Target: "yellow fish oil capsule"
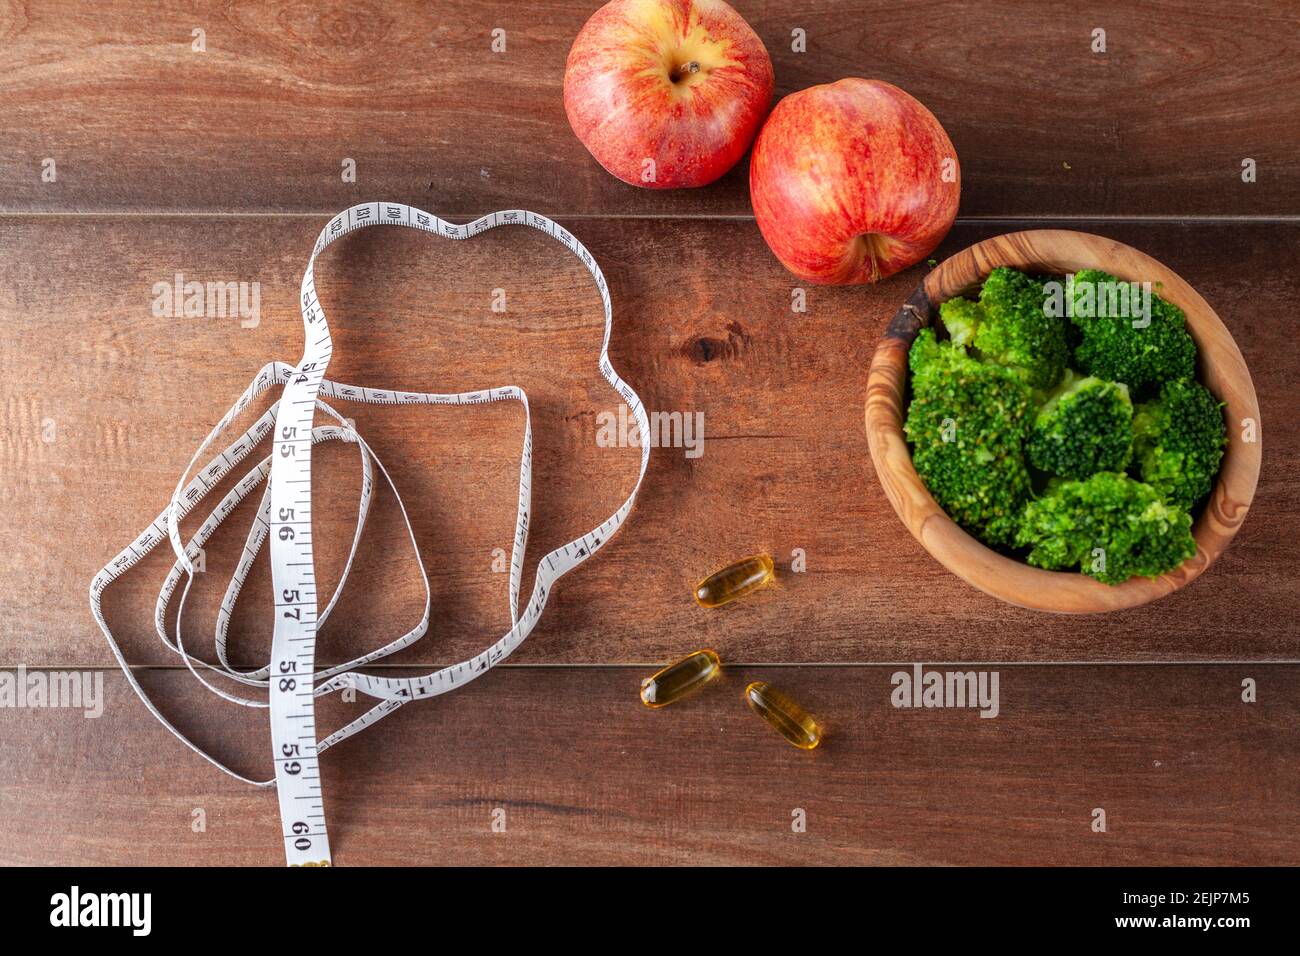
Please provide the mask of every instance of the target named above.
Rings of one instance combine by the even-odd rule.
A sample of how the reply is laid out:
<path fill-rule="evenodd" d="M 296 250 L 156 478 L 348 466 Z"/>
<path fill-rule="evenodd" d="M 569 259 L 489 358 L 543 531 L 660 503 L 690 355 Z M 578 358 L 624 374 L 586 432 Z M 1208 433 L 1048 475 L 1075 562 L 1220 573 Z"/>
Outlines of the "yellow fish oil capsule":
<path fill-rule="evenodd" d="M 660 708 L 683 698 L 717 676 L 721 668 L 720 659 L 713 650 L 702 649 L 670 664 L 642 682 L 640 694 L 643 703 L 650 708 Z"/>
<path fill-rule="evenodd" d="M 757 590 L 769 582 L 774 577 L 774 563 L 770 555 L 762 554 L 740 560 L 712 574 L 699 583 L 695 591 L 695 598 L 698 604 L 707 608 L 717 607 Z"/>
<path fill-rule="evenodd" d="M 751 709 L 793 745 L 805 750 L 812 750 L 820 744 L 822 737 L 822 729 L 817 720 L 797 703 L 765 682 L 753 682 L 747 686 L 744 693 L 745 699 Z"/>

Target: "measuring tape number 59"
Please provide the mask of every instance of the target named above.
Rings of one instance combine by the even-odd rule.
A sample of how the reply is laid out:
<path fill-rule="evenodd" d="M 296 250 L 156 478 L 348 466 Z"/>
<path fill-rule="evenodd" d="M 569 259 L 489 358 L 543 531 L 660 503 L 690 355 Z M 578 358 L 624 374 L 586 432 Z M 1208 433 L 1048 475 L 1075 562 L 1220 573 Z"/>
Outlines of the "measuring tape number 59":
<path fill-rule="evenodd" d="M 498 211 L 458 226 L 406 204 L 362 203 L 333 216 L 318 237 L 301 284 L 301 303 L 306 342 L 303 357 L 295 367 L 279 361 L 267 363 L 195 451 L 164 511 L 94 577 L 90 587 L 90 607 L 125 677 L 149 711 L 178 739 L 222 771 L 248 784 L 277 788 L 288 865 L 329 866 L 330 856 L 318 754 L 416 699 L 437 696 L 465 684 L 506 658 L 535 628 L 555 581 L 601 549 L 627 518 L 646 472 L 651 442 L 642 439 L 640 469 L 633 491 L 611 516 L 595 528 L 543 557 L 538 565 L 532 595 L 522 614 L 518 608 L 531 505 L 531 425 L 526 394 L 515 385 L 452 394 L 408 392 L 341 384 L 324 378 L 333 351 L 330 330 L 313 281 L 316 257 L 335 240 L 358 229 L 384 225 L 403 226 L 462 241 L 505 225 L 530 226 L 563 243 L 590 271 L 602 300 L 605 328 L 599 356 L 599 372 L 627 403 L 642 437 L 650 434 L 647 414 L 637 395 L 616 373 L 607 355 L 612 329 L 611 299 L 603 274 L 584 245 L 549 218 L 524 210 Z M 406 509 L 385 468 L 363 437 L 326 399 L 385 404 L 480 405 L 509 399 L 523 404 L 525 415 L 517 513 L 509 580 L 510 629 L 492 645 L 468 660 L 413 678 L 378 677 L 353 670 L 415 643 L 429 628 L 431 597 L 429 583 Z M 244 777 L 182 734 L 159 710 L 140 685 L 106 623 L 101 607 L 103 591 L 166 539 L 177 556 L 159 593 L 154 624 L 163 645 L 181 658 L 196 679 L 217 696 L 245 707 L 269 708 L 275 777 L 261 782 Z M 349 574 L 368 513 L 376 467 L 392 490 L 403 517 L 425 589 L 424 612 L 418 624 L 404 635 L 349 662 L 317 671 L 315 657 L 316 633 L 333 609 Z M 312 536 L 311 450 L 314 443 L 333 440 L 357 445 L 362 471 L 358 522 L 344 570 L 332 596 L 319 613 Z M 190 655 L 182 640 L 183 611 L 201 548 L 235 507 L 265 480 L 267 486 L 217 615 L 215 642 L 218 665 Z M 227 660 L 226 641 L 233 608 L 259 549 L 269 539 L 275 617 L 270 664 L 250 671 L 236 670 Z M 314 698 L 349 687 L 378 701 L 359 717 L 318 741 L 316 734 Z M 272 451 L 238 481 L 185 543 L 179 522 L 269 434 L 273 436 Z M 196 471 L 204 452 L 264 390 L 282 385 L 281 397 L 245 432 Z M 247 697 L 213 683 L 213 675 L 241 686 L 265 690 L 267 696 Z M 172 638 L 167 626 L 168 606 L 184 575 Z M 313 425 L 317 408 L 337 424 Z"/>

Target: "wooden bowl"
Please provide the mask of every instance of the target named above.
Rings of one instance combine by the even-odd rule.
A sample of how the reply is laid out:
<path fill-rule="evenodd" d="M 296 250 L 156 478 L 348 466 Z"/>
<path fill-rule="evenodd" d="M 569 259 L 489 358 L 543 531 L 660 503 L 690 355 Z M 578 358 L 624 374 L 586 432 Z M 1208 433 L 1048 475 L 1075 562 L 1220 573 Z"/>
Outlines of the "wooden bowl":
<path fill-rule="evenodd" d="M 1244 520 L 1255 491 L 1261 464 L 1260 411 L 1249 371 L 1230 333 L 1204 299 L 1183 279 L 1160 262 L 1122 243 L 1092 234 L 1062 230 L 1032 230 L 999 236 L 973 245 L 934 268 L 896 314 L 878 344 L 871 364 L 866 403 L 866 428 L 874 466 L 890 502 L 913 536 L 945 567 L 975 587 L 1006 602 L 1028 608 L 1065 613 L 1103 612 L 1137 606 L 1167 595 L 1199 576 L 1226 547 Z M 936 321 L 940 302 L 975 291 L 993 268 L 1000 266 L 1060 275 L 1099 267 L 1125 281 L 1151 281 L 1155 293 L 1182 308 L 1199 352 L 1197 376 L 1226 406 L 1229 439 L 1217 483 L 1192 528 L 1198 551 L 1180 567 L 1155 579 L 1135 578 L 1110 586 L 1080 573 L 1038 569 L 986 547 L 952 521 L 936 503 L 915 470 L 903 429 L 908 380 L 907 353 L 919 329 Z M 1254 442 L 1242 441 L 1243 420 L 1254 420 Z"/>

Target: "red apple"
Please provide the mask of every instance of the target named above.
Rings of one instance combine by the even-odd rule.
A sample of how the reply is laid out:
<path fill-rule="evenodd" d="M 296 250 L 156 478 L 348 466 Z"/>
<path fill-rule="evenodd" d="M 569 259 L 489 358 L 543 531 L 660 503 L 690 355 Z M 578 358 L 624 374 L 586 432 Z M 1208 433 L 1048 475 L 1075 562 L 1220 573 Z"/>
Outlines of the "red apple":
<path fill-rule="evenodd" d="M 951 141 L 933 113 L 910 95 L 887 82 L 849 78 L 793 93 L 778 102 L 757 138 L 751 159 L 750 178 L 751 201 L 758 226 L 771 250 L 792 273 L 813 284 L 856 284 L 874 282 L 914 264 L 934 250 L 953 224 L 960 199 L 960 171 Z"/>
<path fill-rule="evenodd" d="M 715 181 L 738 161 L 752 141 L 770 105 L 774 86 L 773 65 L 761 40 L 733 8 L 721 0 L 612 0 L 591 16 L 578 35 L 569 54 L 564 80 L 564 106 L 571 126 L 581 142 L 607 171 L 629 184 L 651 188 L 697 187 Z"/>

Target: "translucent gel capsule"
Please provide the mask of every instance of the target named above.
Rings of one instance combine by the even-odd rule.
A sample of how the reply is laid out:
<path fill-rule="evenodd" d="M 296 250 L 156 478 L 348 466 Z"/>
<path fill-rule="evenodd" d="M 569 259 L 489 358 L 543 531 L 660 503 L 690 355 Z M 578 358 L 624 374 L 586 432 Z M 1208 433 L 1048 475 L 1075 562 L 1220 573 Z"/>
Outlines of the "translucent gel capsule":
<path fill-rule="evenodd" d="M 713 650 L 702 649 L 669 665 L 642 682 L 640 696 L 645 705 L 652 708 L 658 708 L 682 699 L 715 677 L 721 670 L 720 658 Z"/>
<path fill-rule="evenodd" d="M 788 696 L 773 688 L 765 682 L 753 682 L 746 687 L 744 696 L 751 709 L 782 735 L 790 743 L 802 749 L 811 750 L 818 746 L 822 738 L 822 730 L 816 719 Z"/>
<path fill-rule="evenodd" d="M 699 583 L 695 591 L 695 600 L 702 606 L 708 608 L 717 607 L 755 591 L 770 581 L 774 575 L 774 563 L 770 556 L 763 554 L 742 559 L 712 574 Z"/>

